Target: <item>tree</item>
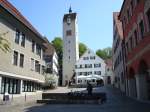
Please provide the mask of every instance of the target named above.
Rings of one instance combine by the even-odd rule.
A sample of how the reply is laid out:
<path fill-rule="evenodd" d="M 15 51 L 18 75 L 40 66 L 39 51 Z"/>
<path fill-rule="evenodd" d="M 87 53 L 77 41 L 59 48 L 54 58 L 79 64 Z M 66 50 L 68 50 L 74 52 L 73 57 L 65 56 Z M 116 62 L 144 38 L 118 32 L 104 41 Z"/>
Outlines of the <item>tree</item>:
<path fill-rule="evenodd" d="M 105 60 L 106 59 L 110 59 L 112 56 L 112 48 L 108 47 L 101 50 L 102 49 L 100 49 L 96 51 L 96 54 L 100 57 Z"/>
<path fill-rule="evenodd" d="M 105 53 L 104 51 L 100 49 L 96 51 L 96 53 L 100 58 L 104 59 L 108 58 L 107 57 L 106 51 Z"/>
<path fill-rule="evenodd" d="M 107 54 L 107 58 L 111 58 L 112 56 L 112 48 L 110 47 L 108 47 L 102 50 Z"/>
<path fill-rule="evenodd" d="M 59 72 L 59 78 L 60 76 L 59 80 L 61 86 L 62 80 L 61 82 L 62 76 L 62 64 L 63 50 L 63 42 L 61 38 L 59 37 L 55 37 L 53 41 L 51 42 L 55 49 L 58 56 Z"/>
<path fill-rule="evenodd" d="M 0 34 L 0 50 L 1 50 L 6 53 L 10 51 L 10 45 L 9 47 L 10 44 L 8 40 L 4 38 L 8 32 Z"/>
<path fill-rule="evenodd" d="M 56 38 L 52 41 L 52 45 L 53 45 L 55 49 L 59 59 L 58 60 L 58 61 L 61 67 L 62 63 L 63 49 L 63 42 L 61 38 L 59 37 L 54 37 Z"/>
<path fill-rule="evenodd" d="M 79 43 L 79 56 L 82 56 L 85 52 L 87 50 L 87 46 L 85 44 L 81 43 Z"/>

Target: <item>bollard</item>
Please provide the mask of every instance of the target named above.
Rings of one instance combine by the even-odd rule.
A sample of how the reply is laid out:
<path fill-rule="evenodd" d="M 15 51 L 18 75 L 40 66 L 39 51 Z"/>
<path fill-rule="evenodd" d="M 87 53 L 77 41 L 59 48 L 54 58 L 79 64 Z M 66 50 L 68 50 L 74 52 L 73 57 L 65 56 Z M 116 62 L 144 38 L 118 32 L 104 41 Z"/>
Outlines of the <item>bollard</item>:
<path fill-rule="evenodd" d="M 25 94 L 25 103 L 26 101 L 26 92 Z"/>
<path fill-rule="evenodd" d="M 12 102 L 13 100 L 13 92 L 12 94 Z"/>

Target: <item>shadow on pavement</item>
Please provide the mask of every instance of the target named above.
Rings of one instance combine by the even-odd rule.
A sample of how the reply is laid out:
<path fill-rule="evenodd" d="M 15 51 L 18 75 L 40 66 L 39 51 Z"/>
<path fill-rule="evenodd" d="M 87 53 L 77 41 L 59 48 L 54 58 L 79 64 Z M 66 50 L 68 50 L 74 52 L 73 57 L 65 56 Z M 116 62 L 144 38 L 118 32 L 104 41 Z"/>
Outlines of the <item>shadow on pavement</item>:
<path fill-rule="evenodd" d="M 27 108 L 24 109 L 24 112 L 150 112 L 150 104 L 140 102 L 136 100 L 134 100 L 126 96 L 116 89 L 110 86 L 106 87 L 95 88 L 94 87 L 93 92 L 106 92 L 108 97 L 108 101 L 105 103 L 101 105 L 85 104 L 87 105 L 77 104 L 55 104 L 39 105 Z M 83 91 L 81 92 L 86 92 L 84 91 Z"/>

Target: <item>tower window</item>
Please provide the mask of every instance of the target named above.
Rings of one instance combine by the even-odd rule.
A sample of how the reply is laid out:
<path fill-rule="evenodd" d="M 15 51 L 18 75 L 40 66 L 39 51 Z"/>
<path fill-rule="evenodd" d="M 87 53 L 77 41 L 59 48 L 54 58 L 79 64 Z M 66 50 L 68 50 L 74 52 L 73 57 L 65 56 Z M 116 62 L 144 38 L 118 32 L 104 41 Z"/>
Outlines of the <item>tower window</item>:
<path fill-rule="evenodd" d="M 72 31 L 71 30 L 67 30 L 66 32 L 66 36 L 71 36 L 72 35 Z"/>

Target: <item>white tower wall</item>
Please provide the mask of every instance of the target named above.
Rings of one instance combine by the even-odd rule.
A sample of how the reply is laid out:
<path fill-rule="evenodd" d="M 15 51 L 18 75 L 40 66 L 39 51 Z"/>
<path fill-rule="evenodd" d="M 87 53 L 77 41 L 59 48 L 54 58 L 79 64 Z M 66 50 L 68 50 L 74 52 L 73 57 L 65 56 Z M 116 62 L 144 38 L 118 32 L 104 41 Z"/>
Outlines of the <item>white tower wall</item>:
<path fill-rule="evenodd" d="M 76 13 L 69 13 L 64 16 L 63 23 L 63 85 L 65 85 L 71 78 L 73 74 L 73 70 L 75 69 L 75 66 L 74 66 L 76 62 L 79 58 L 79 51 L 78 36 L 77 22 Z M 67 18 L 70 17 L 71 19 L 71 23 L 69 24 L 67 23 L 66 18 Z M 71 30 L 71 35 L 67 35 L 66 31 L 67 32 L 68 31 Z"/>

